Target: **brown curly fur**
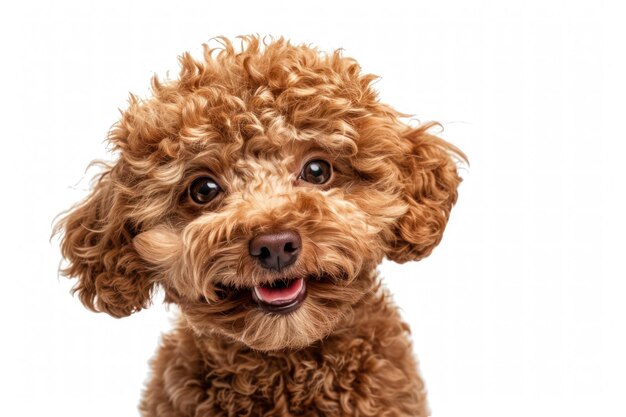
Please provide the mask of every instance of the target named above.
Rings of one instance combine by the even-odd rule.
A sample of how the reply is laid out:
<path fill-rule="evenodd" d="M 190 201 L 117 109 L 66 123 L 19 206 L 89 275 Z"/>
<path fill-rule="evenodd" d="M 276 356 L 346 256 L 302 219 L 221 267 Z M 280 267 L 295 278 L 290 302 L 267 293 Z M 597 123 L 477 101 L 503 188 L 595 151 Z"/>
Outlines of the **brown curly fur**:
<path fill-rule="evenodd" d="M 79 279 L 73 290 L 88 308 L 121 318 L 148 306 L 156 285 L 164 289 L 167 302 L 179 305 L 181 313 L 177 328 L 166 337 L 153 363 L 153 373 L 140 407 L 144 416 L 424 416 L 428 414 L 423 384 L 412 356 L 408 331 L 375 273 L 383 257 L 399 262 L 422 259 L 440 242 L 460 182 L 454 158 L 465 158 L 459 150 L 428 132 L 433 123 L 411 128 L 399 119 L 405 115 L 380 102 L 370 85 L 377 77 L 361 74 L 359 64 L 337 52 L 326 54 L 306 45 L 295 46 L 281 38 L 267 43 L 254 36 L 246 36 L 239 51 L 225 38 L 220 49 L 205 49 L 202 61 L 183 54 L 179 79 L 165 82 L 153 78 L 153 96 L 143 101 L 132 95 L 129 106 L 109 135 L 119 159 L 104 169 L 88 198 L 69 212 L 56 227 L 62 233 L 62 255 L 69 261 L 62 273 Z M 257 234 L 275 230 L 297 230 L 302 240 L 300 257 L 289 269 L 289 276 L 307 277 L 308 296 L 298 309 L 288 314 L 271 314 L 256 308 L 248 289 L 284 276 L 258 266 L 248 254 L 249 240 Z M 194 205 L 185 193 L 191 180 L 201 173 L 210 174 L 224 191 L 206 207 Z M 330 182 L 319 187 L 297 178 L 304 163 L 314 157 L 330 160 L 334 172 Z"/>

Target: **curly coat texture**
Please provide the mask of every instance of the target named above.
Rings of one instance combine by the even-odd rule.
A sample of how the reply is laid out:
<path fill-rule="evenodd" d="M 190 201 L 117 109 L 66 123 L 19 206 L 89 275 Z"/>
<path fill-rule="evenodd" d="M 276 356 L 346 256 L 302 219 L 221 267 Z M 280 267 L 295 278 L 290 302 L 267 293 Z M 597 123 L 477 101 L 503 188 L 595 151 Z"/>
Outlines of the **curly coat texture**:
<path fill-rule="evenodd" d="M 376 266 L 386 257 L 397 262 L 416 261 L 430 254 L 441 238 L 460 183 L 454 158 L 465 158 L 459 150 L 428 132 L 434 123 L 412 128 L 400 120 L 404 115 L 379 101 L 371 84 L 377 77 L 361 73 L 357 62 L 336 52 L 327 55 L 314 48 L 278 39 L 267 43 L 254 36 L 246 36 L 239 50 L 222 37 L 220 49 L 206 46 L 201 61 L 182 54 L 179 78 L 164 82 L 152 78 L 153 96 L 144 100 L 134 96 L 108 137 L 119 157 L 104 169 L 87 199 L 75 207 L 57 224 L 62 235 L 61 252 L 68 262 L 62 273 L 79 279 L 73 290 L 88 308 L 120 318 L 147 307 L 157 285 L 164 289 L 166 302 L 180 306 L 178 326 L 165 337 L 153 363 L 153 373 L 140 407 L 144 416 L 424 416 L 428 414 L 423 384 L 412 355 L 409 332 L 376 275 Z M 298 261 L 280 272 L 263 268 L 249 255 L 249 241 L 262 233 L 295 229 L 302 240 Z M 305 278 L 308 296 L 295 311 L 281 315 L 258 308 L 250 289 L 285 278 Z M 211 177 L 219 186 L 220 194 L 207 204 L 197 205 L 189 196 L 189 184 L 200 176 Z M 314 159 L 326 160 L 332 167 L 332 178 L 322 185 L 307 183 L 300 175 L 305 164 Z"/>

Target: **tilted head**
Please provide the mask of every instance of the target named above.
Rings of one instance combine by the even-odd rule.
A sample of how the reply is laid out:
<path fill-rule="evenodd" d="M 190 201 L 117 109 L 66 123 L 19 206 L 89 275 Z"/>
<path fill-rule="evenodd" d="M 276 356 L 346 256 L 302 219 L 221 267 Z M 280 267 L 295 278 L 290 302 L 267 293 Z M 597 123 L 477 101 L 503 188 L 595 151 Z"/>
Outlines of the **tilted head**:
<path fill-rule="evenodd" d="M 79 279 L 74 289 L 87 307 L 121 318 L 147 306 L 155 286 L 163 287 L 167 301 L 178 304 L 188 324 L 199 334 L 221 333 L 260 350 L 303 347 L 327 335 L 359 299 L 376 285 L 373 271 L 385 256 L 397 262 L 422 259 L 439 243 L 460 183 L 453 157 L 463 157 L 458 150 L 427 131 L 431 125 L 411 128 L 399 119 L 403 115 L 379 101 L 371 85 L 376 76 L 361 74 L 359 64 L 337 52 L 327 55 L 307 46 L 295 46 L 280 38 L 265 45 L 256 37 L 245 37 L 239 52 L 224 38 L 220 50 L 206 49 L 201 61 L 183 54 L 179 79 L 165 82 L 153 78 L 153 96 L 143 101 L 133 97 L 109 137 L 118 157 L 98 178 L 89 197 L 70 211 L 56 227 L 63 232 L 62 253 L 69 263 L 62 273 Z"/>

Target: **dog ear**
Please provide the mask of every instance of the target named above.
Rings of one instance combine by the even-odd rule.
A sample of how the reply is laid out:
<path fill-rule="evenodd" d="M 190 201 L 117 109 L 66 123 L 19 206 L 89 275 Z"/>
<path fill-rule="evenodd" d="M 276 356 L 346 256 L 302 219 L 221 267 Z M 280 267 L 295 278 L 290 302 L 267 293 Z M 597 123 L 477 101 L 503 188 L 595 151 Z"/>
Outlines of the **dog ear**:
<path fill-rule="evenodd" d="M 114 317 L 125 317 L 148 306 L 155 281 L 151 276 L 133 247 L 132 240 L 136 233 L 133 226 L 127 219 L 128 206 L 123 193 L 124 187 L 118 179 L 123 175 L 118 173 L 120 165 L 107 169 L 99 176 L 91 193 L 84 201 L 73 208 L 55 225 L 55 233 L 61 232 L 61 251 L 68 264 L 60 273 L 68 277 L 76 277 L 78 280 L 71 293 L 77 293 L 84 306 L 94 311 L 105 312 Z"/>
<path fill-rule="evenodd" d="M 403 181 L 404 197 L 408 209 L 404 215 L 397 220 L 392 240 L 387 248 L 387 258 L 399 263 L 421 259 L 429 255 L 441 239 L 452 207 L 457 199 L 457 188 L 461 181 L 454 158 L 466 160 L 465 155 L 455 147 L 427 131 L 437 124 L 431 123 L 419 127 L 405 129 L 400 135 L 400 139 L 406 147 L 406 153 L 398 163 Z"/>

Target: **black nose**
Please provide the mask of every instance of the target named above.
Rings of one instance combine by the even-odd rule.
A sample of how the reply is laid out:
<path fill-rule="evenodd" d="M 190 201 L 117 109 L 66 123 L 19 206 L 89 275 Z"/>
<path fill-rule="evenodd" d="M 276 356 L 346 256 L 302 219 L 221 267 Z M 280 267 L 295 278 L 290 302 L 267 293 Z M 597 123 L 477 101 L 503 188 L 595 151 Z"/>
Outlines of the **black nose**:
<path fill-rule="evenodd" d="M 258 260 L 263 267 L 280 271 L 281 269 L 293 264 L 297 260 L 301 245 L 301 239 L 298 233 L 291 231 L 283 231 L 274 233 L 258 235 L 250 241 L 249 250 L 250 255 Z"/>

